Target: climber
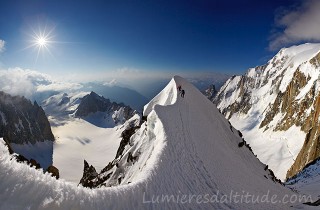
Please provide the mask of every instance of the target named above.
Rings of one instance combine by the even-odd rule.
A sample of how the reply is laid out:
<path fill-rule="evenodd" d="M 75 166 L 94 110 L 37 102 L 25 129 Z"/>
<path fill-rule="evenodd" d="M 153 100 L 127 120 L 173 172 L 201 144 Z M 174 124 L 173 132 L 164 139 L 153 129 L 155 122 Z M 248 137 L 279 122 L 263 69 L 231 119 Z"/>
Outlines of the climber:
<path fill-rule="evenodd" d="M 181 86 L 180 84 L 177 88 L 179 91 L 180 93 L 181 91 Z"/>
<path fill-rule="evenodd" d="M 185 92 L 186 91 L 182 89 L 181 92 L 181 97 L 184 98 Z"/>

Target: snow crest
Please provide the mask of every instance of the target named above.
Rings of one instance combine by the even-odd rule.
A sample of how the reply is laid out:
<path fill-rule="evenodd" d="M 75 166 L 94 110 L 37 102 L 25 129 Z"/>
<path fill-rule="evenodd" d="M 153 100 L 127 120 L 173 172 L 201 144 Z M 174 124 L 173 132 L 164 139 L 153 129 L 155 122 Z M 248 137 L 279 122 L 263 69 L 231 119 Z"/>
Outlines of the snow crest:
<path fill-rule="evenodd" d="M 168 85 L 157 95 L 146 105 L 144 107 L 144 113 L 143 111 L 144 116 L 148 116 L 153 109 L 154 109 L 155 105 L 159 105 L 163 106 L 170 105 L 176 102 L 177 98 L 177 89 L 179 82 L 176 85 L 175 78 L 172 78 Z"/>

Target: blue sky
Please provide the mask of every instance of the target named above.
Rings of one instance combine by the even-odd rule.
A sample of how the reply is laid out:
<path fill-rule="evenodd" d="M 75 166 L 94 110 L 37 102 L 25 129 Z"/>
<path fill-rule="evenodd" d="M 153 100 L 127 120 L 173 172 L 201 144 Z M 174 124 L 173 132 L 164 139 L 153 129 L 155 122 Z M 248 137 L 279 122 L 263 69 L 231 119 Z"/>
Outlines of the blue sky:
<path fill-rule="evenodd" d="M 2 51 L 0 41 L 0 69 L 6 69 L 16 67 L 35 70 L 45 73 L 58 76 L 100 75 L 104 73 L 123 72 L 129 71 L 133 74 L 140 72 L 146 73 L 179 72 L 205 72 L 216 71 L 231 74 L 242 74 L 250 67 L 263 64 L 276 53 L 279 48 L 285 46 L 306 41 L 319 41 L 318 31 L 310 31 L 310 36 L 301 33 L 307 29 L 297 27 L 293 23 L 302 18 L 307 18 L 317 1 L 313 0 L 307 0 L 303 2 L 296 0 L 271 0 L 267 1 L 249 0 L 235 1 L 221 0 L 168 1 L 154 0 L 145 1 L 129 0 L 100 1 L 40 0 L 1 0 L 0 5 L 0 39 L 3 43 Z M 32 46 L 34 38 L 40 32 L 45 33 L 51 31 L 46 48 L 41 49 L 38 56 L 37 46 Z"/>

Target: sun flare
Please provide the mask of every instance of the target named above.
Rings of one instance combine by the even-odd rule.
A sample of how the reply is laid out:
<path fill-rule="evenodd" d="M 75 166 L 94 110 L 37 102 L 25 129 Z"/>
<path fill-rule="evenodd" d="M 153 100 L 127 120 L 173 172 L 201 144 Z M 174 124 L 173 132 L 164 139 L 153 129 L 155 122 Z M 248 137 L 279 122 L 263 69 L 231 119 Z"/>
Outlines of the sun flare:
<path fill-rule="evenodd" d="M 36 56 L 36 63 L 38 59 L 41 54 L 44 58 L 46 56 L 45 54 L 47 53 L 52 56 L 53 56 L 50 50 L 53 46 L 52 45 L 57 42 L 53 40 L 54 36 L 53 35 L 54 27 L 47 27 L 47 25 L 43 27 L 44 28 L 38 27 L 38 31 L 33 28 L 30 29 L 32 30 L 30 34 L 28 34 L 31 39 L 29 41 L 30 45 L 29 45 L 24 49 L 32 48 L 35 50 Z"/>
<path fill-rule="evenodd" d="M 45 37 L 39 37 L 37 40 L 37 44 L 39 47 L 43 47 L 47 45 L 48 41 Z"/>

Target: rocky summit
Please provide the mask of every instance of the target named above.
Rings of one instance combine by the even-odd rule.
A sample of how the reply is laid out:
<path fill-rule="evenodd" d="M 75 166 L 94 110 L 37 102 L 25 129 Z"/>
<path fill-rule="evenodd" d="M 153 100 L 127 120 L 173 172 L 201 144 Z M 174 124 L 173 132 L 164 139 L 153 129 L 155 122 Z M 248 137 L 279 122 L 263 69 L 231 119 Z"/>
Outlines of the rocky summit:
<path fill-rule="evenodd" d="M 100 96 L 94 92 L 91 92 L 91 93 L 83 97 L 75 113 L 75 116 L 78 117 L 91 120 L 92 122 L 92 117 L 89 117 L 97 113 L 101 112 L 105 113 L 104 117 L 106 120 L 111 117 L 112 120 L 115 125 L 119 124 L 123 124 L 126 120 L 130 119 L 136 112 L 136 111 L 122 103 L 111 102 L 110 100 L 105 98 L 102 96 Z M 99 116 L 103 116 L 100 113 Z"/>

